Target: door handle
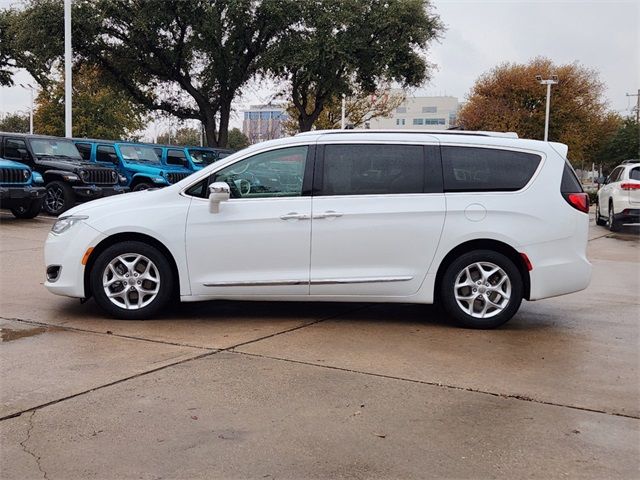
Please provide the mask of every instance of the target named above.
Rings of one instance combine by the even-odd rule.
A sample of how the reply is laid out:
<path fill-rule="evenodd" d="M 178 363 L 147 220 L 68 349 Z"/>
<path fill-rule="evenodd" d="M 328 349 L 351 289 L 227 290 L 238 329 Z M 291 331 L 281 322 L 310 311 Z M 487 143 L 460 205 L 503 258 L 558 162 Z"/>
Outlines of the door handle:
<path fill-rule="evenodd" d="M 334 218 L 335 218 L 343 216 L 343 214 L 332 210 L 328 210 L 330 211 L 326 211 L 323 213 L 315 215 L 311 218 L 317 219 Z"/>
<path fill-rule="evenodd" d="M 280 219 L 285 220 L 289 220 L 293 219 L 302 220 L 308 219 L 311 217 L 308 215 L 304 214 L 300 214 L 296 212 L 290 212 L 288 213 L 280 216 Z"/>

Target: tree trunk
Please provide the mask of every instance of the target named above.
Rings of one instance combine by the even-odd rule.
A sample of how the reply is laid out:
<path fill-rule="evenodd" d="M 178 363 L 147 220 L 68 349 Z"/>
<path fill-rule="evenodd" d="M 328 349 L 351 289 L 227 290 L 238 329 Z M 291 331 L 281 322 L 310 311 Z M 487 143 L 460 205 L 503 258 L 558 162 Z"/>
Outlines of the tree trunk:
<path fill-rule="evenodd" d="M 298 116 L 299 130 L 300 132 L 304 132 L 309 131 L 311 130 L 313 126 L 314 120 L 311 116 L 305 113 L 300 113 Z"/>
<path fill-rule="evenodd" d="M 220 120 L 218 142 L 218 147 L 226 148 L 228 143 L 228 132 L 230 116 L 231 108 L 231 99 L 221 101 L 220 112 Z"/>
<path fill-rule="evenodd" d="M 208 112 L 203 112 L 202 122 L 203 122 L 205 134 L 205 145 L 211 147 L 219 147 L 218 140 L 216 137 L 216 126 L 215 113 L 211 111 L 206 111 Z"/>

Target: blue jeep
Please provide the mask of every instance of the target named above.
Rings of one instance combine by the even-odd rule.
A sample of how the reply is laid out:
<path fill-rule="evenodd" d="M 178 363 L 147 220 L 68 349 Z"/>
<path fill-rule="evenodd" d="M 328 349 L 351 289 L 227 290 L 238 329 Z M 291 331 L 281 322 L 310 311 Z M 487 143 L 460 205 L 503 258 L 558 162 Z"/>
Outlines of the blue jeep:
<path fill-rule="evenodd" d="M 73 139 L 83 158 L 100 164 L 115 166 L 118 172 L 126 178 L 127 186 L 133 191 L 162 187 L 175 183 L 190 175 L 193 171 L 188 168 L 187 163 L 175 164 L 163 162 L 154 149 L 153 145 L 139 143 L 86 139 Z"/>
<path fill-rule="evenodd" d="M 0 208 L 5 209 L 9 209 L 16 218 L 28 219 L 36 217 L 40 211 L 46 192 L 44 185 L 44 180 L 40 173 L 32 171 L 27 165 L 13 161 L 0 158 Z"/>
<path fill-rule="evenodd" d="M 190 146 L 162 145 L 155 145 L 154 148 L 157 154 L 165 164 L 182 165 L 193 171 L 200 170 L 208 165 L 228 156 L 235 152 L 235 150 L 218 148 Z"/>

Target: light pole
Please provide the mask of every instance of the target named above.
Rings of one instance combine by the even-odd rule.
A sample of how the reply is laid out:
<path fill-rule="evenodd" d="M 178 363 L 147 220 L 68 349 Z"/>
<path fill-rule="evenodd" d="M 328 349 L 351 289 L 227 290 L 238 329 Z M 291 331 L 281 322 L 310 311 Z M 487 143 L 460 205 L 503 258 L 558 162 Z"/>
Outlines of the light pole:
<path fill-rule="evenodd" d="M 34 134 L 33 123 L 34 101 L 34 92 L 35 88 L 30 84 L 20 84 L 21 87 L 25 89 L 30 90 L 30 124 L 30 134 Z"/>
<path fill-rule="evenodd" d="M 69 138 L 72 137 L 72 51 L 71 26 L 72 0 L 64 0 L 64 43 L 65 65 L 65 136 Z"/>
<path fill-rule="evenodd" d="M 552 75 L 550 79 L 543 79 L 541 75 L 537 75 L 536 80 L 541 84 L 547 86 L 546 101 L 545 126 L 544 141 L 548 141 L 548 133 L 550 110 L 550 103 L 551 89 L 551 85 L 558 84 L 558 75 Z"/>
<path fill-rule="evenodd" d="M 345 130 L 346 122 L 345 114 L 346 108 L 346 95 L 342 93 L 341 112 L 341 129 Z"/>

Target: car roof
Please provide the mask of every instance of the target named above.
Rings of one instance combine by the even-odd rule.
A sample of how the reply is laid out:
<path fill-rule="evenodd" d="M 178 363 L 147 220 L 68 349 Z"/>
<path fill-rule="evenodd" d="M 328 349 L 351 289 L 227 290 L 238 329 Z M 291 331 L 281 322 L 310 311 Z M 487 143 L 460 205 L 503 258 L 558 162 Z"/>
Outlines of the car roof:
<path fill-rule="evenodd" d="M 0 136 L 7 136 L 25 138 L 41 139 L 56 140 L 67 140 L 71 141 L 75 139 L 65 137 L 61 137 L 49 135 L 33 134 L 24 133 L 8 132 L 4 132 L 0 131 Z"/>

